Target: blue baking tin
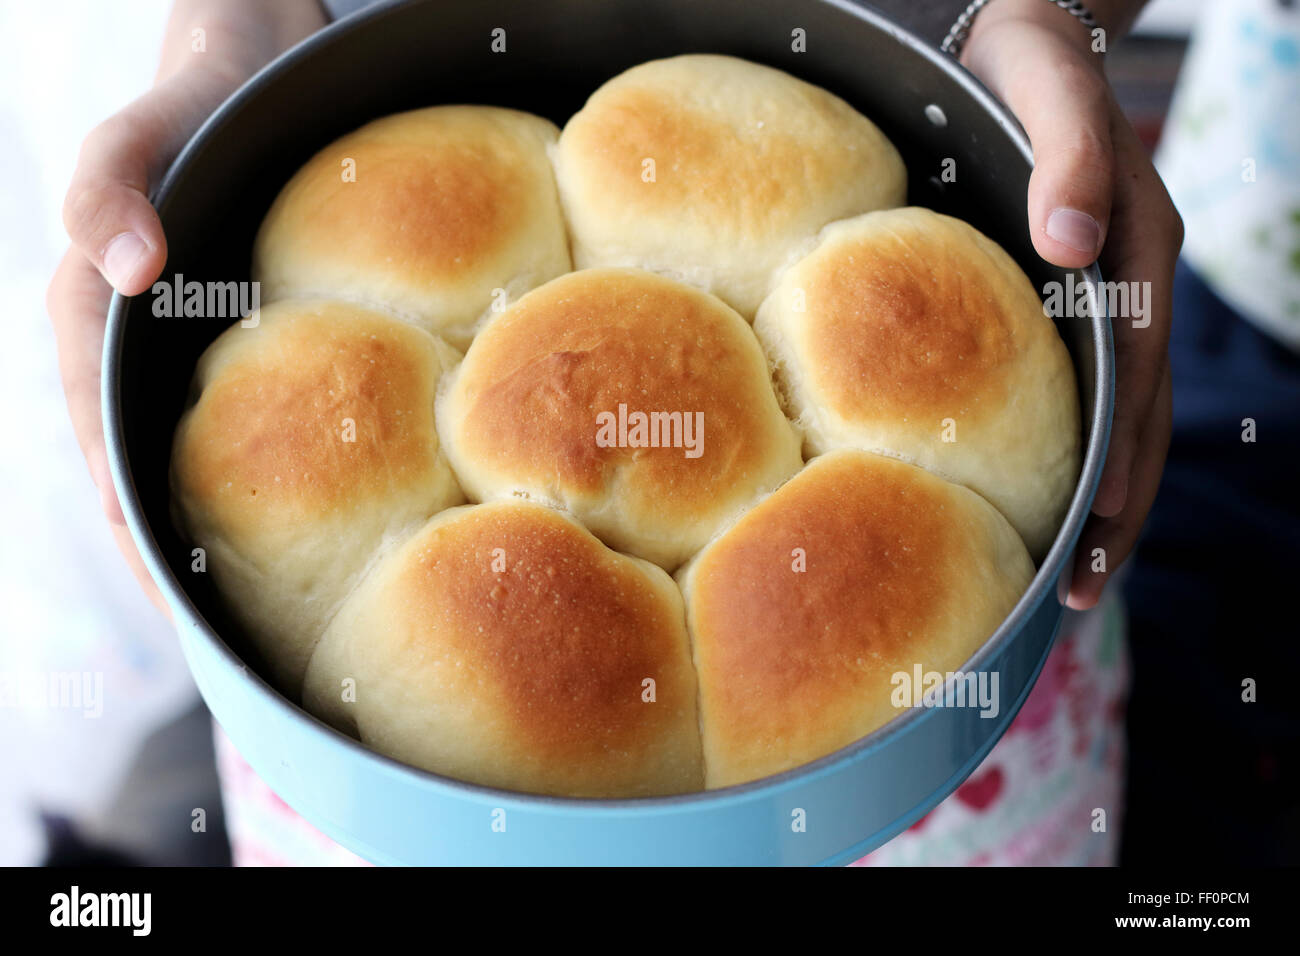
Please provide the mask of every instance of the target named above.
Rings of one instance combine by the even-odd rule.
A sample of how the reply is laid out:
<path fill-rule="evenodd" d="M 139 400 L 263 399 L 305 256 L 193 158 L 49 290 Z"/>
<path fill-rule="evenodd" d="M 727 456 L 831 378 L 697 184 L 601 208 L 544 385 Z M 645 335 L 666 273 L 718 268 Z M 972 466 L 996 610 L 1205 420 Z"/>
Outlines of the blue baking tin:
<path fill-rule="evenodd" d="M 567 799 L 493 790 L 415 769 L 370 751 L 306 713 L 259 676 L 260 663 L 205 576 L 190 572 L 191 550 L 171 525 L 167 473 L 171 442 L 197 357 L 231 320 L 156 318 L 148 296 L 112 299 L 102 368 L 104 423 L 113 477 L 132 536 L 171 610 L 186 658 L 207 705 L 249 764 L 289 805 L 338 842 L 373 862 L 389 864 L 842 864 L 856 859 L 918 820 L 969 775 L 1002 735 L 1032 687 L 1060 626 L 1073 552 L 1101 475 L 1113 405 L 1113 343 L 1093 267 L 1075 274 L 1089 295 L 1088 315 L 1056 319 L 1080 382 L 1086 445 L 1081 476 L 1060 533 L 1027 592 L 996 632 L 962 669 L 998 673 L 1003 706 L 995 719 L 968 707 L 913 708 L 868 737 L 811 764 L 749 784 L 689 795 L 637 800 Z M 379 115 L 439 103 L 484 103 L 530 110 L 562 124 L 603 81 L 638 62 L 686 52 L 727 53 L 767 63 L 826 87 L 868 114 L 900 148 L 910 172 L 909 202 L 962 217 L 1004 245 L 1039 285 L 1068 275 L 1036 258 L 1027 234 L 1025 200 L 1032 155 L 1022 129 L 980 84 L 950 59 L 866 8 L 832 0 L 642 0 L 637 2 L 418 0 L 378 5 L 339 21 L 287 52 L 251 79 L 206 122 L 171 166 L 154 198 L 170 243 L 165 279 L 182 272 L 187 280 L 247 280 L 252 237 L 272 199 L 298 166 L 327 142 Z M 956 159 L 957 181 L 945 184 L 939 174 L 944 159 Z M 505 30 L 506 53 L 492 52 L 496 30 Z"/>

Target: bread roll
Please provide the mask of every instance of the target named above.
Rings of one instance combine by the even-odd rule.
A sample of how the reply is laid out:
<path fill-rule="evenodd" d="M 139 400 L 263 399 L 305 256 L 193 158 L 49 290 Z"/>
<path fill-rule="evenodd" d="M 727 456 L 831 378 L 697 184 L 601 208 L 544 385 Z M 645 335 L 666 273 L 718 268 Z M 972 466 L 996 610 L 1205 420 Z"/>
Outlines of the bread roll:
<path fill-rule="evenodd" d="M 254 278 L 262 282 L 262 302 L 293 296 L 323 295 L 383 306 L 464 349 L 480 316 L 571 268 L 566 235 L 546 148 L 555 141 L 559 130 L 547 120 L 521 112 L 490 107 L 441 106 L 393 115 L 372 122 L 320 150 L 284 187 L 262 224 L 254 249 Z"/>
<path fill-rule="evenodd" d="M 197 399 L 178 424 L 172 459 L 173 506 L 179 526 L 206 552 L 206 564 L 236 618 L 243 624 L 280 684 L 296 696 L 310 652 L 333 613 L 379 549 L 413 529 L 438 510 L 464 500 L 439 449 L 432 411 L 441 368 L 456 358 L 449 348 L 427 333 L 394 318 L 345 303 L 296 299 L 263 307 L 256 328 L 231 327 L 201 357 L 193 383 Z"/>
<path fill-rule="evenodd" d="M 610 551 L 568 516 L 528 502 L 506 501 L 449 510 L 435 518 L 377 567 L 334 619 L 311 660 L 304 694 L 307 708 L 380 752 L 422 768 L 480 784 L 530 792 L 589 797 L 646 796 L 699 790 L 702 782 L 695 685 L 680 596 L 671 579 L 654 565 Z"/>
<path fill-rule="evenodd" d="M 537 289 L 485 327 L 447 383 L 436 412 L 450 462 L 467 493 L 474 501 L 518 494 L 569 510 L 607 544 L 672 569 L 704 544 L 728 518 L 801 467 L 800 441 L 777 405 L 765 359 L 749 325 L 723 302 L 691 287 L 642 271 L 609 269 L 572 273 Z"/>
<path fill-rule="evenodd" d="M 632 266 L 663 273 L 718 295 L 750 320 L 777 272 L 829 221 L 905 202 L 906 174 L 901 158 L 884 134 L 840 98 L 778 70 L 726 56 L 688 55 L 641 64 L 608 81 L 565 126 L 556 153 L 556 173 L 571 234 L 576 267 Z"/>
<path fill-rule="evenodd" d="M 1033 567 L 1015 531 L 982 497 L 916 467 L 869 453 L 848 449 L 813 460 L 805 470 L 749 512 L 680 571 L 700 688 L 701 723 L 708 788 L 722 787 L 770 775 L 827 755 L 880 727 L 902 712 L 891 701 L 894 673 L 957 671 L 997 628 L 1032 579 Z"/>
<path fill-rule="evenodd" d="M 965 223 L 918 207 L 871 213 L 827 227 L 814 251 L 786 272 L 760 310 L 754 327 L 769 354 L 789 413 L 804 430 L 807 452 L 813 456 L 840 447 L 857 447 L 897 456 L 973 489 L 997 506 L 1022 536 L 1036 561 L 1047 553 L 1063 518 L 1079 472 L 1081 437 L 1077 386 L 1068 353 L 1028 278 L 1000 247 Z"/>

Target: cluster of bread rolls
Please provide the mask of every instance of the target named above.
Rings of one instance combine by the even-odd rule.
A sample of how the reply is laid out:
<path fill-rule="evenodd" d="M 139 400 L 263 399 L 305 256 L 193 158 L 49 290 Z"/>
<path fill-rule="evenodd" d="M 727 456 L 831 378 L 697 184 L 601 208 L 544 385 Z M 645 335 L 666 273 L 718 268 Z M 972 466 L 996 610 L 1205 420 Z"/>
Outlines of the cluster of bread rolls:
<path fill-rule="evenodd" d="M 955 671 L 985 642 L 1023 593 L 1062 519 L 1080 464 L 1079 408 L 1070 359 L 1027 277 L 999 247 L 966 224 L 905 203 L 906 169 L 887 137 L 840 98 L 777 70 L 729 57 L 693 55 L 642 64 L 603 85 L 561 131 L 539 117 L 494 107 L 440 106 L 379 119 L 325 147 L 288 182 L 266 216 L 252 255 L 265 306 L 214 341 L 198 363 L 192 403 L 177 426 L 171 473 L 175 514 L 278 685 L 312 712 L 376 750 L 434 772 L 505 789 L 575 796 L 651 796 L 726 786 L 792 768 L 842 747 L 896 717 L 889 686 L 894 672 Z"/>

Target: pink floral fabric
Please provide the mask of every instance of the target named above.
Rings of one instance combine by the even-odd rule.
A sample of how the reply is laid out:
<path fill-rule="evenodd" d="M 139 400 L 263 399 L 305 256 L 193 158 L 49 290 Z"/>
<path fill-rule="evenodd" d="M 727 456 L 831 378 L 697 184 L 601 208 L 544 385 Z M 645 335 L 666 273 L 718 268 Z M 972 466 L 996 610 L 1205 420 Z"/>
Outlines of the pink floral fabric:
<path fill-rule="evenodd" d="M 972 776 L 930 813 L 892 841 L 851 865 L 860 866 L 931 865 L 967 866 L 992 865 L 1062 866 L 1113 865 L 1117 860 L 1122 812 L 1125 750 L 1124 715 L 1129 681 L 1121 603 L 1115 600 L 1088 614 L 1069 613 L 1036 685 L 1009 729 Z"/>
<path fill-rule="evenodd" d="M 214 722 L 214 741 L 233 864 L 237 866 L 367 866 L 371 864 L 341 846 L 319 831 L 291 808 L 266 784 L 244 760 L 218 725 Z"/>

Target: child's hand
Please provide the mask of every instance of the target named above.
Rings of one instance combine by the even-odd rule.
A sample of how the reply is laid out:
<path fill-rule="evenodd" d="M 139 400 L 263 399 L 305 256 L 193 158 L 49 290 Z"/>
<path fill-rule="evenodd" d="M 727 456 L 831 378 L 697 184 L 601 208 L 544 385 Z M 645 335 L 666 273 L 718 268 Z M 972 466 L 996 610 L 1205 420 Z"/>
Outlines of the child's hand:
<path fill-rule="evenodd" d="M 160 67 L 153 89 L 94 129 L 84 141 L 64 206 L 64 222 L 72 241 L 47 290 L 47 307 L 56 335 L 60 369 L 73 427 L 121 549 L 152 602 L 167 611 L 126 530 L 109 472 L 100 409 L 100 370 L 106 310 L 113 288 L 125 295 L 141 294 L 159 277 L 166 259 L 166 238 L 147 194 L 195 129 L 243 81 L 277 53 L 326 24 L 323 12 L 314 0 L 263 3 L 258 0 L 178 0 L 169 22 Z"/>
<path fill-rule="evenodd" d="M 1069 598 L 1070 607 L 1087 608 L 1096 604 L 1107 578 L 1132 550 L 1157 490 L 1171 433 L 1171 384 L 1167 353 L 1174 267 L 1183 240 L 1183 224 L 1141 143 L 1116 103 L 1087 29 L 1065 12 L 1042 0 L 997 0 L 977 15 L 961 60 L 1012 109 L 1029 135 L 1036 160 L 1028 191 L 1029 228 L 1035 249 L 1047 261 L 1070 269 L 1086 266 L 1099 256 L 1105 281 L 1151 283 L 1146 327 L 1134 328 L 1133 316 L 1112 316 L 1116 355 L 1116 406 L 1109 453 L 1090 519 L 1080 540 Z M 1093 550 L 1104 549 L 1106 573 L 1092 572 Z M 1141 3 L 1111 3 L 1114 7 L 1131 16 Z"/>

